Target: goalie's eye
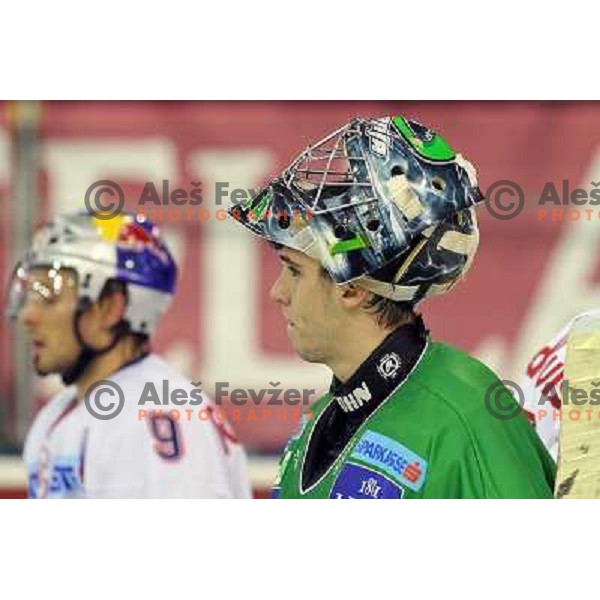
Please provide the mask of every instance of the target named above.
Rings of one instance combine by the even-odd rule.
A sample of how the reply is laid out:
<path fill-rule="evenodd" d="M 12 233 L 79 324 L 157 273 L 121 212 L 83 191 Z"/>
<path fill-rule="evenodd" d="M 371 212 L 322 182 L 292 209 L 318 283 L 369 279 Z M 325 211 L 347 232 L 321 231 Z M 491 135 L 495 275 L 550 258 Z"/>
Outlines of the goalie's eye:
<path fill-rule="evenodd" d="M 292 277 L 297 277 L 300 275 L 300 271 L 294 266 L 290 264 L 286 264 L 286 268 Z"/>
<path fill-rule="evenodd" d="M 395 165 L 394 168 L 393 166 L 390 173 L 391 177 L 401 176 L 405 174 L 405 171 L 403 167 L 399 165 Z"/>

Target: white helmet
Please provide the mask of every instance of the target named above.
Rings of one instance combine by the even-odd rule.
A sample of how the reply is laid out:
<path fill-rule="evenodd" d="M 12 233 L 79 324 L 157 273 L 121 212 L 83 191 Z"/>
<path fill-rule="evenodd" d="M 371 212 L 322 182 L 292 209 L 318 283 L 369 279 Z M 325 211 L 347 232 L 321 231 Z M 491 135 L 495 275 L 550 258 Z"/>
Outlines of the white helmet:
<path fill-rule="evenodd" d="M 160 317 L 166 310 L 175 290 L 177 267 L 167 247 L 160 237 L 157 227 L 142 215 L 121 214 L 106 221 L 86 213 L 60 215 L 36 233 L 31 247 L 15 269 L 10 287 L 8 313 L 15 318 L 23 305 L 31 269 L 43 267 L 48 268 L 49 278 L 56 290 L 63 283 L 58 271 L 62 268 L 72 269 L 78 276 L 80 300 L 97 301 L 107 281 L 116 280 L 127 284 L 128 302 L 125 317 L 129 324 L 130 331 L 150 335 L 154 330 Z M 43 294 L 43 286 L 37 285 L 37 291 Z"/>

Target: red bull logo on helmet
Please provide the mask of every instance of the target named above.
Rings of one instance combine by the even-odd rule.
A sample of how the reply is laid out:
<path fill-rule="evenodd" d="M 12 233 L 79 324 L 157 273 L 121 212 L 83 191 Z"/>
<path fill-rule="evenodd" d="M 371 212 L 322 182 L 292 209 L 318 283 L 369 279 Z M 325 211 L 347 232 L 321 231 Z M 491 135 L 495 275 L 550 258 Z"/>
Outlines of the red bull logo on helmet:
<path fill-rule="evenodd" d="M 166 263 L 169 261 L 169 256 L 159 241 L 157 228 L 153 223 L 141 215 L 134 216 L 121 214 L 109 219 L 95 219 L 97 227 L 105 241 L 115 242 L 120 250 L 130 250 L 136 252 L 150 251 L 162 261 Z"/>

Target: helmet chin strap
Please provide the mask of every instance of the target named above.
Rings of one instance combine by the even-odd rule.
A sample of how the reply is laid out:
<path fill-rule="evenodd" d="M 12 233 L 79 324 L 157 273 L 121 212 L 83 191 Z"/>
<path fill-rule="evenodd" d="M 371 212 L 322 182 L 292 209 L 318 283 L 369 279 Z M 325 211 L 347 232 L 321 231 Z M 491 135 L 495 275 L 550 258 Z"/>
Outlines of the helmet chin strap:
<path fill-rule="evenodd" d="M 84 373 L 90 364 L 95 358 L 108 352 L 113 349 L 122 337 L 124 333 L 124 327 L 118 327 L 112 342 L 108 344 L 105 348 L 97 349 L 90 347 L 82 338 L 79 326 L 80 319 L 91 306 L 91 302 L 89 298 L 82 298 L 79 302 L 74 314 L 73 321 L 73 329 L 77 340 L 81 347 L 81 350 L 74 364 L 61 374 L 61 378 L 64 384 L 68 386 L 76 382 Z"/>

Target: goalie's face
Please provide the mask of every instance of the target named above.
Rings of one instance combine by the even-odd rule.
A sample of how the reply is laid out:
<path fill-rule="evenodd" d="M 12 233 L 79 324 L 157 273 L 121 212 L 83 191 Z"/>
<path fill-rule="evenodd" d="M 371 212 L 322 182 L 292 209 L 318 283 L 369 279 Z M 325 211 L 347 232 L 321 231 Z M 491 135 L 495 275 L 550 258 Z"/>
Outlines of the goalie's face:
<path fill-rule="evenodd" d="M 271 297 L 281 308 L 287 323 L 287 333 L 297 353 L 306 361 L 330 364 L 337 353 L 337 344 L 336 331 L 339 331 L 344 317 L 344 309 L 340 301 L 340 288 L 330 278 L 323 276 L 319 262 L 297 251 L 282 247 L 277 253 L 281 264 L 281 273 L 271 289 Z"/>
<path fill-rule="evenodd" d="M 80 347 L 73 329 L 73 319 L 78 300 L 76 275 L 71 271 L 64 269 L 56 270 L 45 268 L 33 268 L 29 270 L 17 270 L 14 277 L 11 290 L 14 313 L 25 330 L 31 349 L 34 368 L 39 375 L 46 375 L 52 373 L 62 373 L 74 364 L 80 352 Z"/>

